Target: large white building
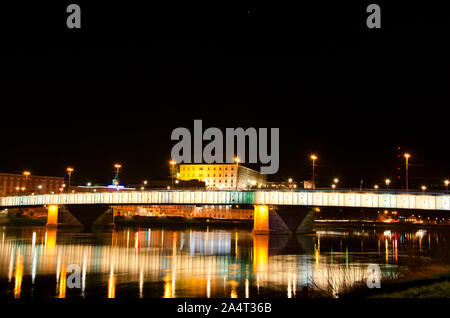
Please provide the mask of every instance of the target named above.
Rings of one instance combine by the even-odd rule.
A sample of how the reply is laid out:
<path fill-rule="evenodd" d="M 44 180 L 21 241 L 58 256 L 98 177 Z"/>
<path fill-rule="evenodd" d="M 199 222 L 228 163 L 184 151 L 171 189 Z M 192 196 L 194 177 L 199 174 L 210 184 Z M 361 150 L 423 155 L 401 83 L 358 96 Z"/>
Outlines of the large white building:
<path fill-rule="evenodd" d="M 252 187 L 265 187 L 266 183 L 266 176 L 255 170 L 236 164 L 180 164 L 178 168 L 177 179 L 182 180 L 197 180 L 205 182 L 206 188 L 211 189 L 221 189 L 226 190 L 235 189 L 242 190 L 249 189 Z"/>

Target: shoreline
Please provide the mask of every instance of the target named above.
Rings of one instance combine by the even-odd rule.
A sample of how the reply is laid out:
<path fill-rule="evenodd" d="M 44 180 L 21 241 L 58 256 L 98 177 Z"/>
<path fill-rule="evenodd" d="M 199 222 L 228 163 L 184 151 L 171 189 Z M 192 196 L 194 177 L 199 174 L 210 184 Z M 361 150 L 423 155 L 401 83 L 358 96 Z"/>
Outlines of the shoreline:
<path fill-rule="evenodd" d="M 205 227 L 235 227 L 252 229 L 253 225 L 253 220 L 222 219 L 204 218 L 193 218 L 166 216 L 150 217 L 141 217 L 115 217 L 115 226 L 120 227 L 132 226 L 133 227 L 158 225 L 159 226 L 182 227 L 186 226 Z M 324 221 L 316 220 L 314 224 L 315 229 L 332 228 L 353 228 L 357 227 L 368 228 L 387 228 L 410 229 L 422 228 L 450 230 L 450 225 L 446 224 L 442 224 L 390 223 L 374 221 L 341 221 L 337 220 L 329 221 Z M 5 217 L 0 219 L 0 226 L 45 226 L 47 222 L 47 217 L 34 218 L 32 217 L 19 217 L 9 218 Z M 96 224 L 92 227 L 101 227 L 104 225 Z M 75 227 L 68 225 L 60 225 L 64 227 Z"/>

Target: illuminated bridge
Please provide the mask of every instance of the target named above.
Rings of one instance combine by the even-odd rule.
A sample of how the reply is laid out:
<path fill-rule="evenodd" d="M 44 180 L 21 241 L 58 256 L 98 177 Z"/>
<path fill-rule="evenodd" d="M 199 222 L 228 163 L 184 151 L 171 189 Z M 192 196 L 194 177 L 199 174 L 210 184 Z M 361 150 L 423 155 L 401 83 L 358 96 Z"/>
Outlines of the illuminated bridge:
<path fill-rule="evenodd" d="M 343 207 L 424 210 L 441 210 L 450 211 L 450 195 L 438 193 L 428 194 L 421 193 L 387 192 L 372 192 L 341 190 L 303 190 L 291 191 L 269 190 L 235 191 L 191 190 L 156 190 L 154 191 L 130 192 L 120 192 L 54 194 L 0 197 L 0 209 L 9 208 L 8 209 L 47 206 L 49 210 L 49 224 L 57 223 L 58 208 L 64 208 L 84 225 L 89 226 L 102 214 L 112 206 L 123 205 L 232 205 L 241 204 L 254 205 L 255 209 L 254 222 L 254 232 L 265 233 L 270 231 L 291 232 L 308 232 L 312 227 L 313 220 L 312 207 Z"/>

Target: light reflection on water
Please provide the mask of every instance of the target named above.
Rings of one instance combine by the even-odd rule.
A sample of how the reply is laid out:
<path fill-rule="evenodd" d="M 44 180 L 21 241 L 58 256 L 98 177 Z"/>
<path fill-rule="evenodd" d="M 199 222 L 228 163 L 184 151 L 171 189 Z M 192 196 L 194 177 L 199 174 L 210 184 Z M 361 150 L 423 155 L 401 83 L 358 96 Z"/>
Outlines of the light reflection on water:
<path fill-rule="evenodd" d="M 370 264 L 379 264 L 384 277 L 396 277 L 404 264 L 401 260 L 413 255 L 432 255 L 435 249 L 448 241 L 446 234 L 423 230 L 406 232 L 391 230 L 371 231 L 353 230 L 320 230 L 314 235 L 292 236 L 277 236 L 253 235 L 248 230 L 193 230 L 172 230 L 157 228 L 98 230 L 90 233 L 66 229 L 48 229 L 44 227 L 22 228 L 4 228 L 0 229 L 0 292 L 3 297 L 109 297 L 162 297 L 166 298 L 183 297 L 255 297 L 259 296 L 298 297 L 305 286 L 312 286 L 317 289 L 332 290 L 337 294 L 344 286 L 367 279 L 366 267 Z M 80 267 L 81 284 L 78 288 L 67 288 L 72 270 L 71 263 Z"/>

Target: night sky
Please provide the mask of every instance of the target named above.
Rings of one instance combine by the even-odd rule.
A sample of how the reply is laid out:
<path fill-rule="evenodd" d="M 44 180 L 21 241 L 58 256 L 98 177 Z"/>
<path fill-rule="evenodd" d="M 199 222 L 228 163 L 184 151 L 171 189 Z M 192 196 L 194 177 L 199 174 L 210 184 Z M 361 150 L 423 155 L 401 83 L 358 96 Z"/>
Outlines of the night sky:
<path fill-rule="evenodd" d="M 204 127 L 280 128 L 280 171 L 268 180 L 309 179 L 311 175 L 310 153 L 319 155 L 317 172 L 319 186 L 329 186 L 332 178 L 339 177 L 343 187 L 359 187 L 359 180 L 364 178 L 364 186 L 382 185 L 385 178 L 390 176 L 393 188 L 401 188 L 405 182 L 397 177 L 397 167 L 404 169 L 404 159 L 396 157 L 406 151 L 411 152 L 410 171 L 410 187 L 417 187 L 423 184 L 436 189 L 442 188 L 443 179 L 450 176 L 449 125 L 449 19 L 445 9 L 435 4 L 414 5 L 410 2 L 396 1 L 396 5 L 377 1 L 382 9 L 382 28 L 369 30 L 365 23 L 367 2 L 357 1 L 329 4 L 323 2 L 295 7 L 287 2 L 233 5 L 223 2 L 212 3 L 151 5 L 144 7 L 139 2 L 113 3 L 104 1 L 72 1 L 55 3 L 16 5 L 2 9 L 0 67 L 1 141 L 0 172 L 21 172 L 26 169 L 37 175 L 64 175 L 66 166 L 74 166 L 73 182 L 111 182 L 115 161 L 123 164 L 122 181 L 130 183 L 168 177 L 171 147 L 175 144 L 170 139 L 171 131 L 179 126 L 193 130 L 193 119 L 202 119 Z M 65 26 L 65 6 L 72 2 L 79 3 L 82 9 L 82 30 L 68 30 Z"/>

